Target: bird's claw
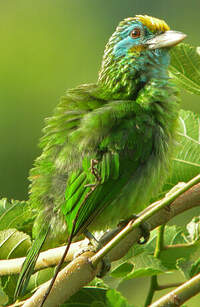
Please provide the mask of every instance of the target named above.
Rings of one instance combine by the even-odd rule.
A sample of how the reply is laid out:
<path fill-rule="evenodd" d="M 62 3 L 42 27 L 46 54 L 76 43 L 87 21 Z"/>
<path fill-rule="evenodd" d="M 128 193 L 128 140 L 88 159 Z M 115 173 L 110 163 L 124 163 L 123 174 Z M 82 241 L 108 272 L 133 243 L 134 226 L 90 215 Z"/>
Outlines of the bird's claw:
<path fill-rule="evenodd" d="M 142 233 L 142 237 L 140 237 L 139 241 L 138 239 L 138 244 L 142 245 L 143 244 L 147 243 L 149 239 L 150 235 L 148 223 L 144 222 L 139 226 L 140 228 Z"/>
<path fill-rule="evenodd" d="M 149 227 L 147 223 L 145 222 L 144 222 L 139 226 L 140 228 L 142 233 L 142 237 L 138 240 L 138 244 L 143 244 L 147 243 L 147 240 L 148 242 L 150 236 Z M 135 220 L 140 216 L 136 215 L 133 215 L 128 218 L 124 220 L 121 220 L 118 224 L 117 226 L 123 228 L 131 221 Z"/>
<path fill-rule="evenodd" d="M 89 239 L 89 243 L 87 247 L 79 253 L 79 255 L 83 253 L 84 252 L 91 251 L 96 252 L 102 248 L 103 246 L 102 242 L 101 241 L 101 237 L 98 241 L 87 229 L 84 231 L 84 235 Z M 111 266 L 111 264 L 108 256 L 105 256 L 102 260 L 102 266 L 100 271 L 97 276 L 97 277 L 101 278 L 106 275 L 106 273 L 110 270 Z"/>
<path fill-rule="evenodd" d="M 100 271 L 97 275 L 98 278 L 102 278 L 103 277 L 109 272 L 111 267 L 111 263 L 109 258 L 108 256 L 104 256 L 104 258 L 102 260 L 102 266 Z"/>

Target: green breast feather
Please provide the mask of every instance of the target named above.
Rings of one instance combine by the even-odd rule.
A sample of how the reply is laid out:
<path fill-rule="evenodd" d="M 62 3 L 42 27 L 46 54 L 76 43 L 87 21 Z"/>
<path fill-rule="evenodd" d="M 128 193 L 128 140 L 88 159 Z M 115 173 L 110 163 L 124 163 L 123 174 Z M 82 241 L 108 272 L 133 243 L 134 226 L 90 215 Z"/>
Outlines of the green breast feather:
<path fill-rule="evenodd" d="M 159 81 L 155 80 L 141 91 L 138 100 L 113 100 L 108 101 L 101 99 L 101 93 L 95 85 L 80 87 L 69 92 L 63 99 L 54 116 L 48 121 L 48 125 L 45 130 L 46 134 L 43 138 L 41 143 L 44 149 L 42 156 L 36 162 L 36 167 L 30 172 L 33 180 L 30 199 L 33 205 L 38 205 L 48 211 L 50 216 L 54 215 L 58 216 L 54 220 L 56 225 L 58 219 L 63 221 L 60 211 L 64 214 L 69 233 L 71 229 L 73 220 L 82 203 L 85 202 L 80 210 L 75 233 L 87 227 L 97 229 L 99 222 L 99 227 L 104 229 L 114 224 L 121 218 L 127 217 L 145 206 L 145 202 L 150 198 L 153 191 L 158 185 L 162 169 L 166 168 L 169 152 L 168 148 L 171 144 L 174 131 L 176 100 L 168 93 L 174 89 L 168 85 L 169 81 L 165 81 L 166 87 Z M 162 122 L 155 117 L 162 116 L 161 103 L 167 103 L 171 97 L 170 105 L 165 106 L 173 112 L 166 115 Z M 97 160 L 95 167 L 99 177 L 99 181 L 92 172 L 91 166 L 92 160 Z M 141 193 L 142 185 L 149 185 L 147 196 Z M 151 105 L 157 96 L 163 98 L 162 102 Z M 109 214 L 109 209 L 115 201 L 118 210 L 112 210 Z M 84 95 L 89 99 L 82 105 Z M 95 184 L 96 188 L 90 193 Z M 84 200 L 88 193 L 91 195 Z M 161 90 L 157 91 L 160 85 Z M 102 225 L 101 214 L 103 221 Z"/>

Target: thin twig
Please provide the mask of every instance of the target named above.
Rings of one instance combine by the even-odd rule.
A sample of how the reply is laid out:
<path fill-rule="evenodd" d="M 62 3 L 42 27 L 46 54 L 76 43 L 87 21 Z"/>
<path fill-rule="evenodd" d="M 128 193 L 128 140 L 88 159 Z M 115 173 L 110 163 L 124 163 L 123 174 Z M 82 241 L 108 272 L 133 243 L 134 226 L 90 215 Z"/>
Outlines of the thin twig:
<path fill-rule="evenodd" d="M 158 289 L 157 276 L 158 275 L 153 275 L 152 277 L 151 275 L 150 281 L 150 285 L 148 293 L 146 299 L 144 306 L 146 307 L 149 306 L 153 299 L 154 294 L 157 289 Z"/>
<path fill-rule="evenodd" d="M 177 288 L 171 291 L 167 294 L 149 306 L 152 307 L 175 307 L 180 306 L 189 299 L 194 296 L 200 292 L 200 274 L 198 274 Z"/>
<path fill-rule="evenodd" d="M 157 237 L 155 250 L 154 252 L 154 256 L 155 258 L 159 258 L 159 257 L 164 245 L 164 234 L 165 224 L 158 227 Z M 150 279 L 150 285 L 149 289 L 145 303 L 145 307 L 150 305 L 153 299 L 154 294 L 159 288 L 158 282 L 157 275 L 152 275 Z"/>
<path fill-rule="evenodd" d="M 98 252 L 93 256 L 91 260 L 93 265 L 95 266 L 99 261 L 103 259 L 108 252 L 112 249 L 124 238 L 134 229 L 138 227 L 162 209 L 167 206 L 168 206 L 177 198 L 182 194 L 188 190 L 193 186 L 200 182 L 200 173 L 199 175 L 195 177 L 179 189 L 173 193 L 168 195 L 160 201 L 157 205 L 153 207 L 149 210 L 142 214 L 133 222 L 128 222 L 130 223 L 105 246 Z"/>
<path fill-rule="evenodd" d="M 158 292 L 160 290 L 171 288 L 174 287 L 178 287 L 182 285 L 184 283 L 180 282 L 173 282 L 175 283 L 171 283 L 160 285 L 159 284 L 157 288 Z"/>
<path fill-rule="evenodd" d="M 62 246 L 56 248 L 50 249 L 40 253 L 36 263 L 35 268 L 34 270 L 37 271 L 45 268 L 54 266 L 58 264 L 63 254 L 66 247 L 67 246 Z M 23 257 L 19 258 L 4 260 L 0 260 L 0 276 L 4 276 L 9 275 L 16 274 L 20 273 L 22 265 L 26 258 L 27 257 Z M 69 262 L 73 260 L 74 259 L 74 255 L 78 253 L 78 251 L 87 249 L 88 244 L 88 239 L 84 239 L 84 240 L 76 242 L 71 244 L 69 251 L 66 258 L 65 257 L 65 262 Z"/>
<path fill-rule="evenodd" d="M 83 266 L 80 257 L 76 259 L 72 262 L 59 273 L 55 286 L 47 299 L 45 306 L 58 306 L 69 299 L 70 297 L 84 286 L 88 284 L 101 269 L 92 265 L 92 262 L 96 264 L 99 262 L 103 255 L 98 252 L 93 256 L 85 259 Z M 186 192 L 170 205 L 168 201 L 163 204 L 161 200 L 162 207 L 168 206 L 167 215 L 166 213 L 166 209 L 156 210 L 148 214 L 148 222 L 150 231 L 151 230 L 163 223 L 167 223 L 171 218 L 188 209 L 196 206 L 200 206 L 200 183 L 187 191 L 186 190 L 188 188 L 200 180 L 200 175 L 198 179 L 196 178 L 185 185 L 185 189 L 181 189 L 182 192 L 186 191 Z M 118 246 L 114 243 L 112 248 L 109 241 L 107 252 L 105 250 L 106 247 L 103 247 L 103 252 L 104 256 L 108 252 L 111 262 L 119 259 L 124 256 L 132 245 L 137 242 L 142 235 L 139 227 L 136 228 L 135 224 L 129 223 L 129 225 L 120 232 L 121 236 L 121 240 L 118 239 Z M 34 307 L 38 306 L 38 302 L 41 301 L 41 297 L 44 295 L 46 287 L 48 287 L 49 281 L 39 288 L 39 290 L 29 299 L 27 301 L 24 307 L 28 307 L 29 306 Z M 125 235 L 123 230 L 132 227 L 133 231 L 128 231 Z M 140 216 L 140 221 L 137 225 L 138 227 L 143 220 Z M 176 196 L 180 195 L 180 190 L 179 193 L 175 192 Z M 144 215 L 146 221 L 147 219 L 147 215 Z M 175 199 L 170 196 L 170 200 Z M 60 279 L 60 275 L 65 277 Z M 74 275 L 77 278 L 73 278 Z"/>

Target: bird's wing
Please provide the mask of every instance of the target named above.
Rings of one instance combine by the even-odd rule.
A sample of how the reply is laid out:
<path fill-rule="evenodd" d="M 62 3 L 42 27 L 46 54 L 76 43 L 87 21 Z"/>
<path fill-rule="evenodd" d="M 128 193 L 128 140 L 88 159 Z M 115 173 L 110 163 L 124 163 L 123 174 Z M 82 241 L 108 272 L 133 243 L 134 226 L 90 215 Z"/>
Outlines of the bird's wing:
<path fill-rule="evenodd" d="M 83 167 L 82 171 L 74 172 L 70 177 L 67 183 L 66 196 L 66 201 L 62 207 L 62 211 L 65 216 L 69 231 L 71 233 L 73 225 L 73 222 L 78 214 L 75 228 L 74 235 L 80 231 L 80 229 L 86 228 L 90 224 L 92 220 L 91 219 L 101 211 L 111 198 L 115 197 L 113 190 L 115 190 L 112 185 L 118 179 L 119 175 L 119 157 L 118 153 L 112 153 L 108 152 L 104 153 L 100 161 L 95 160 L 97 164 L 95 166 L 91 166 L 92 162 L 95 161 L 91 158 L 87 157 L 83 160 Z M 94 174 L 94 170 L 95 168 L 96 176 Z M 112 194 L 110 188 L 112 186 Z"/>
<path fill-rule="evenodd" d="M 129 181 L 140 161 L 142 163 L 145 161 L 152 150 L 152 144 L 148 141 L 151 139 L 152 129 L 150 124 L 147 130 L 142 129 L 143 122 L 148 122 L 148 118 L 137 115 L 140 111 L 140 106 L 132 101 L 111 101 L 106 104 L 85 115 L 82 120 L 79 127 L 72 134 L 72 139 L 79 148 L 79 152 L 83 147 L 82 161 L 78 171 L 73 172 L 68 178 L 66 192 L 66 198 L 62 207 L 62 211 L 66 218 L 67 226 L 70 233 L 74 227 L 74 235 L 86 228 L 99 213 L 108 205 L 118 197 L 121 190 Z M 92 170 L 91 163 L 96 160 L 98 161 Z M 146 145 L 146 151 L 143 145 Z M 90 153 L 89 148 L 92 148 Z M 76 226 L 73 225 L 76 221 Z"/>

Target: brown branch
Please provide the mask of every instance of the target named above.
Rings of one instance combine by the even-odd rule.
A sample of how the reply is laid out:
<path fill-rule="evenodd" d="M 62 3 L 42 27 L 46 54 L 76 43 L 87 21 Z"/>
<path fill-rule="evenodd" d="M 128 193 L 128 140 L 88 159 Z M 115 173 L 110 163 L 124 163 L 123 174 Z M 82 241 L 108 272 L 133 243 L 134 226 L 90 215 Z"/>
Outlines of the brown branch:
<path fill-rule="evenodd" d="M 100 265 L 95 268 L 92 267 L 90 260 L 90 257 L 94 254 L 91 252 L 86 252 L 77 258 L 72 262 L 64 269 L 59 273 L 52 289 L 48 297 L 43 306 L 53 307 L 60 306 L 60 304 L 66 300 L 66 297 L 69 297 L 74 294 L 91 281 L 95 277 L 97 273 L 100 269 Z M 50 282 L 48 281 L 40 287 L 36 293 L 28 300 L 27 300 L 23 306 L 26 307 L 40 306 L 40 304 L 42 301 L 44 294 L 47 290 Z"/>
<path fill-rule="evenodd" d="M 196 185 L 182 195 L 168 207 L 168 210 L 164 209 L 161 210 L 148 220 L 149 229 L 152 230 L 158 226 L 166 223 L 175 216 L 191 208 L 195 207 L 200 206 L 200 184 Z M 35 271 L 37 271 L 48 267 L 57 265 L 62 256 L 66 246 L 62 246 L 57 248 L 51 249 L 41 253 L 38 259 L 35 267 Z M 140 235 L 140 230 L 141 229 L 137 228 L 129 235 L 132 239 L 127 238 L 127 244 L 124 238 L 123 243 L 120 247 L 120 251 L 118 247 L 113 249 L 110 253 L 111 262 L 121 258 L 134 243 L 139 239 Z M 0 276 L 15 274 L 19 273 L 23 264 L 25 257 L 13 259 L 5 260 L 0 260 Z M 67 262 L 71 261 L 78 252 L 78 251 L 87 249 L 88 244 L 88 240 L 86 239 L 78 242 L 72 243 L 69 251 L 65 260 Z M 120 229 L 115 229 L 110 231 L 106 241 L 108 241 L 110 234 L 110 240 Z M 154 206 L 154 204 L 142 211 L 145 212 L 150 208 Z"/>
<path fill-rule="evenodd" d="M 85 253 L 74 260 L 59 273 L 55 286 L 43 306 L 58 306 L 69 299 L 70 297 L 84 286 L 91 282 L 98 272 L 100 272 L 100 266 L 95 267 L 90 264 L 95 255 L 91 257 L 91 253 L 87 254 Z M 149 230 L 152 230 L 158 226 L 166 223 L 175 216 L 189 209 L 200 205 L 200 182 L 180 196 L 172 203 L 155 214 L 148 219 Z M 125 255 L 132 245 L 138 241 L 142 234 L 140 229 L 138 226 L 130 233 L 115 247 L 108 253 L 111 262 L 119 259 Z M 30 307 L 38 306 L 44 293 L 49 284 L 49 281 L 41 286 L 37 292 L 29 299 L 26 302 L 23 306 L 32 306 Z M 119 232 L 119 229 L 115 229 L 110 232 L 110 235 Z M 153 204 L 149 207 L 152 208 Z"/>
<path fill-rule="evenodd" d="M 36 271 L 49 267 L 54 266 L 58 264 L 63 254 L 66 247 L 67 246 L 61 246 L 63 247 L 59 247 L 47 250 L 48 251 L 41 252 L 37 260 L 35 267 L 35 271 Z M 21 270 L 23 262 L 25 261 L 26 257 L 23 257 L 19 258 L 4 260 L 0 260 L 0 276 L 10 275 L 15 274 L 19 274 Z M 65 262 L 69 262 L 73 260 L 75 255 L 81 250 L 85 250 L 87 248 L 88 244 L 88 239 L 84 239 L 84 240 L 76 242 L 71 244 L 70 249 L 65 260 Z"/>

